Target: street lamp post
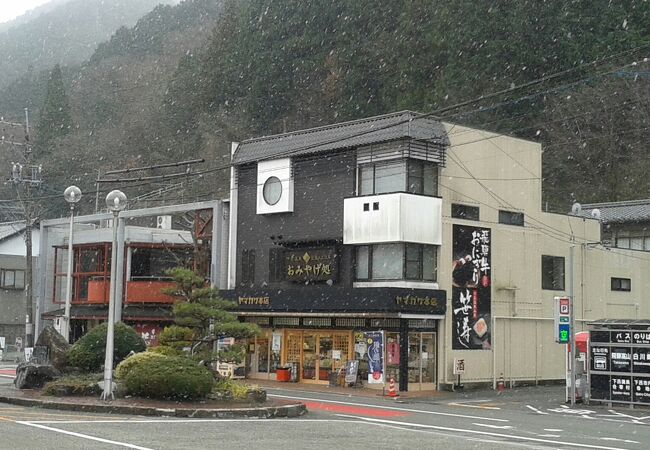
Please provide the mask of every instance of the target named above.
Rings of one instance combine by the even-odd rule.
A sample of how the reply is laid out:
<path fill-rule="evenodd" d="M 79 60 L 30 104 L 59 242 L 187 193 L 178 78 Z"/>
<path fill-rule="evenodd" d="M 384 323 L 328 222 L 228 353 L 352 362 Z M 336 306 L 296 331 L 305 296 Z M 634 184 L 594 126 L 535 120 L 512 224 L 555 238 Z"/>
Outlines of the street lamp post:
<path fill-rule="evenodd" d="M 68 245 L 66 288 L 65 307 L 63 321 L 61 325 L 61 333 L 67 342 L 69 342 L 70 334 L 70 315 L 72 291 L 73 250 L 74 213 L 75 204 L 80 201 L 82 194 L 80 189 L 73 185 L 65 189 L 64 193 L 64 197 L 70 206 L 70 221 Z"/>
<path fill-rule="evenodd" d="M 124 193 L 118 190 L 113 190 L 106 196 L 106 204 L 109 210 L 113 211 L 113 235 L 111 255 L 111 265 L 109 307 L 107 321 L 107 334 L 104 370 L 103 391 L 100 398 L 104 400 L 114 399 L 112 378 L 114 353 L 114 337 L 115 305 L 116 301 L 115 297 L 117 272 L 117 235 L 119 214 L 126 206 L 127 197 Z"/>

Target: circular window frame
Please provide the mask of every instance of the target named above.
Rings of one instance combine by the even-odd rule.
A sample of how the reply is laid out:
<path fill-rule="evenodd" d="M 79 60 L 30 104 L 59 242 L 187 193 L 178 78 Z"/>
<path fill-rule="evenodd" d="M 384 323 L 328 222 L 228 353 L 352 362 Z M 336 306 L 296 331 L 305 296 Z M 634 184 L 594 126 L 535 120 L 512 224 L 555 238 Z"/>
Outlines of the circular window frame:
<path fill-rule="evenodd" d="M 265 182 L 263 186 L 262 193 L 263 199 L 266 204 L 270 206 L 274 206 L 279 202 L 282 197 L 283 190 L 281 180 L 275 176 L 270 176 Z M 270 194 L 266 189 L 276 185 L 280 188 L 276 198 L 270 198 Z"/>

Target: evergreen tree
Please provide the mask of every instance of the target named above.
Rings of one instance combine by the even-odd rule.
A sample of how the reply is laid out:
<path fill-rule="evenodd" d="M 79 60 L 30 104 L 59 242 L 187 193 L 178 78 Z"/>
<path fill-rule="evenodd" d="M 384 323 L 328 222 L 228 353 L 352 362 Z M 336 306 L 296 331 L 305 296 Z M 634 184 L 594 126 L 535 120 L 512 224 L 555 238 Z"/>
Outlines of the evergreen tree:
<path fill-rule="evenodd" d="M 53 69 L 48 80 L 44 104 L 42 108 L 37 128 L 37 137 L 36 146 L 42 151 L 48 151 L 51 147 L 53 139 L 69 134 L 72 130 L 73 125 L 70 106 L 63 82 L 61 67 L 57 64 Z"/>
<path fill-rule="evenodd" d="M 164 330 L 161 336 L 161 343 L 174 347 L 173 340 L 179 340 L 186 343 L 190 338 L 193 344 L 193 353 L 196 358 L 206 361 L 240 362 L 245 354 L 245 345 L 235 345 L 225 350 L 213 353 L 213 345 L 216 340 L 223 337 L 231 337 L 237 339 L 248 339 L 259 333 L 258 325 L 239 322 L 236 316 L 228 311 L 236 307 L 235 303 L 220 298 L 216 289 L 206 286 L 204 278 L 198 275 L 191 270 L 179 267 L 168 271 L 168 275 L 172 277 L 177 286 L 164 292 L 178 299 L 173 306 L 173 314 L 176 327 L 169 327 L 168 331 Z"/>

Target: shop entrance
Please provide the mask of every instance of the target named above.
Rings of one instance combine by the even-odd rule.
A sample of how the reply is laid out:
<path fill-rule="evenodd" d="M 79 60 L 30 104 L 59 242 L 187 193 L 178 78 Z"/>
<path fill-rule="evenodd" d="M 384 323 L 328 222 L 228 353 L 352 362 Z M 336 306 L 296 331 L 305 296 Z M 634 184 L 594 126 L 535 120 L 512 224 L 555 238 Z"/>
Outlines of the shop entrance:
<path fill-rule="evenodd" d="M 435 352 L 436 346 L 436 334 L 429 332 L 410 332 L 408 342 L 408 363 L 409 387 L 415 390 L 436 390 L 436 356 Z"/>
<path fill-rule="evenodd" d="M 311 383 L 328 383 L 330 373 L 337 373 L 345 364 L 351 353 L 351 343 L 352 339 L 351 332 L 297 330 L 287 332 L 286 359 L 287 363 L 299 363 L 300 381 Z"/>

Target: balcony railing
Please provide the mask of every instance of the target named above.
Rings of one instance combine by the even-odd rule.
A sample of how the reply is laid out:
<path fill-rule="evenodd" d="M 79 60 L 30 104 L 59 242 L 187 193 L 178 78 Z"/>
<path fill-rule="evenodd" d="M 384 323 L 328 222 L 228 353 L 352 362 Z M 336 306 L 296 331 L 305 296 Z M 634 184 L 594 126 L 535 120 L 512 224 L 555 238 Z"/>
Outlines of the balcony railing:
<path fill-rule="evenodd" d="M 176 288 L 176 283 L 166 278 L 157 278 L 145 279 L 135 279 L 126 283 L 126 303 L 165 303 L 167 304 L 175 302 L 174 298 L 161 292 L 163 289 Z"/>

